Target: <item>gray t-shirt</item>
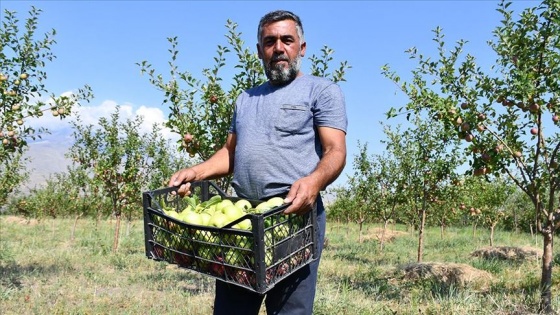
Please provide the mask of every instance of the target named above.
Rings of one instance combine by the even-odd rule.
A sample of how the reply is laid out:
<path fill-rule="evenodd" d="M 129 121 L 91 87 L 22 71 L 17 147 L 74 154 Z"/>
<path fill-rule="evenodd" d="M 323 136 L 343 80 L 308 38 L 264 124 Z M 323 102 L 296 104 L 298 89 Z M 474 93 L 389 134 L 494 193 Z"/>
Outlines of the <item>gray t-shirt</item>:
<path fill-rule="evenodd" d="M 238 196 L 251 199 L 262 199 L 287 193 L 290 187 L 297 179 L 309 175 L 316 167 L 322 155 L 322 149 L 316 127 L 321 126 L 336 128 L 346 132 L 347 119 L 344 96 L 338 85 L 326 79 L 309 75 L 302 75 L 287 85 L 278 87 L 267 83 L 243 92 L 237 99 L 230 132 L 236 134 L 236 144 L 233 181 L 232 185 Z"/>

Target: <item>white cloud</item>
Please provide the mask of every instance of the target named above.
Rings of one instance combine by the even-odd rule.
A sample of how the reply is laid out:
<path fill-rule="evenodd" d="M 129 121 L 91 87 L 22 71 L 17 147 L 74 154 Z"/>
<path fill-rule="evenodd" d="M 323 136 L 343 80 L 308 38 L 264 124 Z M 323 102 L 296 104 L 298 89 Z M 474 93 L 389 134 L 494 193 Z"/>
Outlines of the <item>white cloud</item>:
<path fill-rule="evenodd" d="M 70 134 L 72 127 L 71 122 L 76 120 L 78 116 L 84 125 L 97 125 L 101 117 L 110 118 L 110 115 L 114 113 L 116 108 L 119 104 L 113 100 L 105 100 L 99 104 L 91 106 L 82 106 L 74 107 L 71 115 L 64 119 L 53 116 L 48 109 L 42 117 L 34 118 L 30 118 L 26 124 L 36 129 L 43 127 L 47 128 L 52 134 Z M 150 133 L 154 124 L 159 124 L 162 128 L 161 134 L 164 138 L 176 141 L 180 136 L 172 132 L 163 125 L 166 120 L 165 114 L 160 108 L 150 107 L 143 105 L 137 108 L 132 104 L 131 103 L 120 104 L 119 115 L 120 122 L 124 122 L 128 119 L 133 119 L 137 116 L 142 116 L 143 120 L 139 131 L 142 133 Z M 52 100 L 40 100 L 48 104 L 52 104 Z M 61 95 L 69 95 L 73 92 L 68 91 Z M 45 136 L 44 139 L 49 139 L 51 136 Z M 39 102 L 39 99 L 34 100 Z"/>
<path fill-rule="evenodd" d="M 64 156 L 74 140 L 71 135 L 72 129 L 71 121 L 75 121 L 76 117 L 79 116 L 83 124 L 90 125 L 97 125 L 100 118 L 103 117 L 109 119 L 111 114 L 113 114 L 118 103 L 112 100 L 106 100 L 97 105 L 76 107 L 70 117 L 62 120 L 58 117 L 53 117 L 49 110 L 45 112 L 44 116 L 38 118 L 30 119 L 27 124 L 37 129 L 39 126 L 46 127 L 52 134 L 42 136 L 41 140 L 30 143 L 28 155 L 31 159 L 30 169 L 34 170 L 27 187 L 30 188 L 43 183 L 53 173 L 66 171 L 66 167 L 70 162 Z M 143 105 L 137 108 L 131 104 L 121 104 L 119 115 L 121 122 L 125 122 L 128 119 L 133 119 L 137 116 L 143 116 L 143 122 L 138 130 L 142 133 L 150 133 L 154 123 L 162 125 L 166 120 L 166 116 L 160 108 L 150 107 Z M 180 136 L 171 132 L 168 128 L 162 127 L 161 136 L 165 139 L 169 139 L 174 142 L 178 140 Z"/>

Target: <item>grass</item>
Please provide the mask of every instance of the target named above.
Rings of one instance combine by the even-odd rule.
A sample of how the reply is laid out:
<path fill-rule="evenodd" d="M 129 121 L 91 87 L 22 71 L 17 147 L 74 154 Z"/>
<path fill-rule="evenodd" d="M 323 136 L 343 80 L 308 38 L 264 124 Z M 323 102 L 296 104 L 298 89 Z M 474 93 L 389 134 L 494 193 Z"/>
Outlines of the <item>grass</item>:
<path fill-rule="evenodd" d="M 214 280 L 190 271 L 147 259 L 144 253 L 143 226 L 141 220 L 122 225 L 119 253 L 111 253 L 114 222 L 79 219 L 73 239 L 71 231 L 75 220 L 63 219 L 24 222 L 13 217 L 0 216 L 0 307 L 3 315 L 26 314 L 211 314 Z M 487 231 L 480 228 L 474 236 L 471 228 L 449 228 L 442 239 L 438 228 L 427 229 L 423 261 L 465 264 L 490 273 L 494 279 L 487 289 L 447 285 L 429 278 L 412 281 L 404 279 L 399 271 L 401 267 L 416 261 L 417 238 L 402 226 L 391 226 L 395 238 L 387 242 L 382 251 L 375 237 L 377 226 L 368 226 L 364 232 L 366 241 L 358 243 L 357 226 L 329 222 L 327 234 L 328 243 L 323 253 L 314 314 L 365 314 L 535 314 L 539 301 L 540 261 L 537 257 L 523 262 L 513 262 L 472 257 L 470 253 L 489 244 Z M 526 247 L 541 245 L 528 235 L 496 231 L 495 245 Z M 555 310 L 560 310 L 560 281 L 554 276 L 553 305 Z"/>

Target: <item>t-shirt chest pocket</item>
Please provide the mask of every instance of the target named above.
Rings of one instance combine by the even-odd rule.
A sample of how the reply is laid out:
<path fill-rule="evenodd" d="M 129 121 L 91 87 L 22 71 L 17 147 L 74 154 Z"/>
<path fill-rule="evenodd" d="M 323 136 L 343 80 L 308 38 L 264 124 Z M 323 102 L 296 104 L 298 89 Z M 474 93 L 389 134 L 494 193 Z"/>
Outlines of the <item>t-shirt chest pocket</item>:
<path fill-rule="evenodd" d="M 280 112 L 276 124 L 276 129 L 280 131 L 289 133 L 293 134 L 296 133 L 304 133 L 305 127 L 309 124 L 312 117 L 311 113 L 308 107 L 304 105 L 293 105 L 285 104 L 280 107 Z"/>

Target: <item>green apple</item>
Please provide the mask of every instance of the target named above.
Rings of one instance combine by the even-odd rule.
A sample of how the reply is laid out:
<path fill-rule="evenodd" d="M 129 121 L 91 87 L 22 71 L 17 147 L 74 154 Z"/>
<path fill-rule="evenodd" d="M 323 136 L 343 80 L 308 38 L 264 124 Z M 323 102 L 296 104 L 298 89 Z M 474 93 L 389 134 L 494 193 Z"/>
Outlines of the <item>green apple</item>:
<path fill-rule="evenodd" d="M 252 229 L 252 224 L 250 220 L 248 219 L 246 219 L 234 225 L 233 227 L 237 229 L 250 230 Z"/>
<path fill-rule="evenodd" d="M 175 210 L 164 210 L 164 212 L 167 216 L 175 219 L 180 220 L 179 215 Z M 169 229 L 173 231 L 177 231 L 178 227 L 174 222 L 168 221 L 169 227 Z"/>
<path fill-rule="evenodd" d="M 225 254 L 223 258 L 225 263 L 231 265 L 237 266 L 242 265 L 244 260 L 243 257 L 242 253 L 238 250 L 234 249 L 229 249 Z"/>
<path fill-rule="evenodd" d="M 268 200 L 267 199 L 267 203 L 273 207 L 273 208 L 281 206 L 284 204 L 284 198 L 280 197 L 273 197 Z"/>
<path fill-rule="evenodd" d="M 204 208 L 202 212 L 205 213 L 209 213 L 207 214 L 213 215 L 217 210 L 217 205 L 211 205 L 209 206 L 205 208 Z"/>
<path fill-rule="evenodd" d="M 200 214 L 201 222 L 202 220 L 201 225 L 205 225 L 205 226 L 209 225 L 209 223 L 212 217 L 212 214 L 205 212 L 204 212 Z"/>
<path fill-rule="evenodd" d="M 253 245 L 251 241 L 253 239 L 243 235 L 236 235 L 235 239 L 234 240 L 236 247 L 240 248 L 251 249 Z"/>
<path fill-rule="evenodd" d="M 274 233 L 276 241 L 279 241 L 284 239 L 289 236 L 290 231 L 289 230 L 288 226 L 286 224 L 282 224 L 277 226 L 274 228 Z"/>
<path fill-rule="evenodd" d="M 187 210 L 182 212 L 179 217 L 181 220 L 189 224 L 198 225 L 202 225 L 202 220 L 201 215 L 193 211 L 191 211 Z"/>
<path fill-rule="evenodd" d="M 236 206 L 244 210 L 245 211 L 251 208 L 252 208 L 252 204 L 247 200 L 245 199 L 241 199 L 236 202 L 235 201 L 235 206 Z"/>
<path fill-rule="evenodd" d="M 208 225 L 220 228 L 230 222 L 225 214 L 221 212 L 215 212 L 212 216 Z"/>
<path fill-rule="evenodd" d="M 263 202 L 261 203 L 255 207 L 256 212 L 261 213 L 263 213 L 273 208 L 268 202 Z"/>
<path fill-rule="evenodd" d="M 231 222 L 245 215 L 245 212 L 240 208 L 239 208 L 233 204 L 227 206 L 222 209 L 222 213 L 226 215 L 227 216 L 229 221 L 227 222 Z"/>
<path fill-rule="evenodd" d="M 223 199 L 222 201 L 216 204 L 216 210 L 219 211 L 223 211 L 223 209 L 229 206 L 233 206 L 234 205 L 232 201 L 229 199 Z"/>

